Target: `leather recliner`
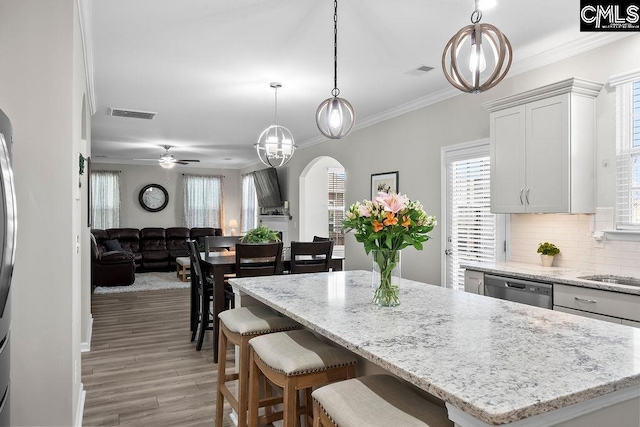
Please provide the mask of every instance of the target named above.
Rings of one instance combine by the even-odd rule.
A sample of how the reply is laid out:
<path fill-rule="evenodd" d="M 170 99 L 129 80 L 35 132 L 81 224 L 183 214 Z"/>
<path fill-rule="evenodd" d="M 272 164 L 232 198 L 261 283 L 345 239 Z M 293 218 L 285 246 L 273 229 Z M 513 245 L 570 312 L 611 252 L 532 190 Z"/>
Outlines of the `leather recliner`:
<path fill-rule="evenodd" d="M 100 247 L 97 243 L 93 234 L 91 235 L 92 255 L 92 262 L 91 277 L 92 289 L 98 286 L 127 286 L 133 284 L 135 280 L 135 263 L 133 254 L 125 251 L 105 251 L 104 246 Z"/>

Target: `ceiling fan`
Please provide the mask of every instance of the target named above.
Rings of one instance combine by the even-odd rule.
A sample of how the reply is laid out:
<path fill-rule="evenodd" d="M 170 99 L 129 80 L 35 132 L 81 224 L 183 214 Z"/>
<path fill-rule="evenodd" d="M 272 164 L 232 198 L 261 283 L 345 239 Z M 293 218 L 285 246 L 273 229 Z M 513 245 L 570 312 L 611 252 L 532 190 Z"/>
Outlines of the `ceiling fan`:
<path fill-rule="evenodd" d="M 157 160 L 160 166 L 167 169 L 172 168 L 177 164 L 184 165 L 194 162 L 200 162 L 200 160 L 177 159 L 171 154 L 169 154 L 169 149 L 173 147 L 168 145 L 164 145 L 165 153 L 162 154 L 159 159 L 133 159 L 136 160 Z"/>

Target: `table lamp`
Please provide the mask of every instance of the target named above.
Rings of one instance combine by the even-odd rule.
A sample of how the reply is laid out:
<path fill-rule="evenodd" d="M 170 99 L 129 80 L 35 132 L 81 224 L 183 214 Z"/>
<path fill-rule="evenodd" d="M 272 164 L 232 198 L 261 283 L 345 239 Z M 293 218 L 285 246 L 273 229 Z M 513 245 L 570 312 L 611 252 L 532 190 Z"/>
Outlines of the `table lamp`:
<path fill-rule="evenodd" d="M 229 224 L 231 236 L 235 236 L 237 235 L 237 231 L 236 228 L 238 227 L 238 223 L 237 220 L 233 219 L 229 221 Z"/>

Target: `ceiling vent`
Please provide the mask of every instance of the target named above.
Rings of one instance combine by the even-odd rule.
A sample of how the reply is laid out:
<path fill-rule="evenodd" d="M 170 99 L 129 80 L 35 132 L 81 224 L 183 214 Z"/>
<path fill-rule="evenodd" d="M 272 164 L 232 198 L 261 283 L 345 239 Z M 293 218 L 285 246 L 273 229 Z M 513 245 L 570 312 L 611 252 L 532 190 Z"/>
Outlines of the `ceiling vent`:
<path fill-rule="evenodd" d="M 156 112 L 152 112 L 133 110 L 128 110 L 110 107 L 109 110 L 109 115 L 112 116 L 133 118 L 150 120 L 154 118 L 157 113 Z"/>
<path fill-rule="evenodd" d="M 434 69 L 434 68 L 429 66 L 423 65 L 422 65 L 414 69 L 407 72 L 406 73 L 406 74 L 414 76 L 421 76 L 430 71 Z"/>

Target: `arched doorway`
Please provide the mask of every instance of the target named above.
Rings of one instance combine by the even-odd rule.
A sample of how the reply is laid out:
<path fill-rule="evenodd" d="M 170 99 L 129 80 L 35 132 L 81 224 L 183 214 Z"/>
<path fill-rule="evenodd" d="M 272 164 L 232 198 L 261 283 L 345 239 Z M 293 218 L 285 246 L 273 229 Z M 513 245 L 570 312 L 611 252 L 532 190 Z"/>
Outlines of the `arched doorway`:
<path fill-rule="evenodd" d="M 345 170 L 341 163 L 332 157 L 322 156 L 312 160 L 304 169 L 300 175 L 299 183 L 300 219 L 299 240 L 304 241 L 311 241 L 314 236 L 329 237 L 334 243 L 334 252 L 341 253 L 344 249 L 344 233 L 342 227 L 345 209 Z"/>

